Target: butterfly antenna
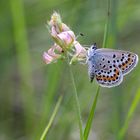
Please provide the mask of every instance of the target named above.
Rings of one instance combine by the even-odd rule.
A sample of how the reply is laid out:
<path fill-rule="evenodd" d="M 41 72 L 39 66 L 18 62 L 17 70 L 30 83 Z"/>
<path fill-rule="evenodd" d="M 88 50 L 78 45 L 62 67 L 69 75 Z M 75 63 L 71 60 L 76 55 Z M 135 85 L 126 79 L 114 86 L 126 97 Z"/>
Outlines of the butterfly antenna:
<path fill-rule="evenodd" d="M 79 33 L 80 36 L 84 36 L 84 34 L 83 33 Z"/>
<path fill-rule="evenodd" d="M 76 39 L 80 37 L 81 35 L 83 38 L 84 34 L 83 33 L 79 33 L 76 37 Z"/>

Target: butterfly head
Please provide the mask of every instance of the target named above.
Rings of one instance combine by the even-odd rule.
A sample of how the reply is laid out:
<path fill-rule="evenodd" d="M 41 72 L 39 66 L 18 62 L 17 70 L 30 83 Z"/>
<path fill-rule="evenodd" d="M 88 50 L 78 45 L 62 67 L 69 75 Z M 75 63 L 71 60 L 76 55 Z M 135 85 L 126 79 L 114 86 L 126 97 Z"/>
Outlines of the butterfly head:
<path fill-rule="evenodd" d="M 91 47 L 92 50 L 96 50 L 97 48 L 96 43 L 94 43 Z"/>
<path fill-rule="evenodd" d="M 92 57 L 95 53 L 95 51 L 97 48 L 96 43 L 95 43 L 89 48 L 87 56 L 88 58 Z"/>

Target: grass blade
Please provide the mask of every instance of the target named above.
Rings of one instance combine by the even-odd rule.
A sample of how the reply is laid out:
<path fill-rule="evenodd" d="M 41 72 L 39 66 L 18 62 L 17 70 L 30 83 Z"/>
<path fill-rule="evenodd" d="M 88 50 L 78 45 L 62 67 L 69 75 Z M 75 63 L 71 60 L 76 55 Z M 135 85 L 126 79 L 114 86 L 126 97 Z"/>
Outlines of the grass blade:
<path fill-rule="evenodd" d="M 45 136 L 47 136 L 49 130 L 52 124 L 57 113 L 59 108 L 62 101 L 63 96 L 60 96 L 57 102 L 51 117 L 48 124 L 42 134 L 40 140 L 45 140 Z"/>
<path fill-rule="evenodd" d="M 104 35 L 102 48 L 106 48 L 107 37 L 108 33 L 108 19 L 107 21 L 104 28 Z"/>
<path fill-rule="evenodd" d="M 139 101 L 140 103 L 140 89 L 138 89 L 138 92 L 137 90 L 136 95 L 133 100 L 129 110 L 125 121 L 123 126 L 120 130 L 119 135 L 119 139 L 122 140 L 123 139 L 125 134 L 127 130 L 131 119 L 133 115 L 135 110 L 136 110 L 136 106 L 137 108 Z"/>
<path fill-rule="evenodd" d="M 34 88 L 32 78 L 32 72 L 31 57 L 29 49 L 28 39 L 27 34 L 26 23 L 24 9 L 24 4 L 23 0 L 10 0 L 11 16 L 12 16 L 14 39 L 16 54 L 16 58 L 19 76 L 18 84 L 17 85 L 20 92 L 19 92 L 21 99 L 23 103 L 23 107 L 25 111 L 25 113 L 24 111 L 26 117 L 25 120 L 25 128 L 26 132 L 25 133 L 29 134 L 33 132 L 34 130 L 32 127 L 33 123 L 35 118 L 32 117 L 32 113 L 34 113 L 34 108 L 35 104 L 34 97 L 33 91 L 34 93 Z"/>
<path fill-rule="evenodd" d="M 87 140 L 89 135 L 89 132 L 91 128 L 91 124 L 92 124 L 95 112 L 95 110 L 96 106 L 99 93 L 100 89 L 100 86 L 98 86 L 97 92 L 93 103 L 92 108 L 90 112 L 90 114 L 88 118 L 88 120 L 86 124 L 86 126 L 84 130 L 84 140 Z M 107 39 L 108 33 L 108 26 L 109 22 L 110 8 L 110 0 L 108 0 L 107 8 L 108 6 L 107 13 L 107 19 L 105 24 L 104 33 L 103 42 L 102 47 L 105 48 L 106 46 Z"/>
<path fill-rule="evenodd" d="M 103 41 L 102 48 L 106 48 L 107 39 L 108 33 L 109 20 L 110 12 L 110 0 L 108 0 L 108 6 L 107 13 L 107 17 L 104 29 L 104 34 Z"/>
<path fill-rule="evenodd" d="M 95 112 L 97 101 L 100 89 L 100 86 L 98 86 L 97 92 L 94 100 L 90 114 L 88 118 L 88 120 L 86 124 L 86 126 L 84 132 L 84 140 L 87 140 L 89 135 L 89 132 L 91 128 L 91 124 L 92 124 Z"/>

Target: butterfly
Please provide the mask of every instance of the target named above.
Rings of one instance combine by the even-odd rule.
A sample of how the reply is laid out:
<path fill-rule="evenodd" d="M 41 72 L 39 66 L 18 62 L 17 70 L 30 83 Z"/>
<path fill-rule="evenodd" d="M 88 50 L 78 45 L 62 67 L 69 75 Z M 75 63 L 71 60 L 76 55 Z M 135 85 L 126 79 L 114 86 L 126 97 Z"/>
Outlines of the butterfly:
<path fill-rule="evenodd" d="M 123 80 L 123 76 L 127 74 L 136 67 L 136 66 L 138 62 L 138 55 L 134 53 L 127 51 L 111 49 L 103 48 L 97 49 L 96 44 L 96 43 L 90 47 L 87 53 L 88 75 L 89 73 L 90 81 L 92 82 L 95 76 L 97 83 L 103 87 L 105 87 L 112 88 L 110 87 L 118 86 Z"/>

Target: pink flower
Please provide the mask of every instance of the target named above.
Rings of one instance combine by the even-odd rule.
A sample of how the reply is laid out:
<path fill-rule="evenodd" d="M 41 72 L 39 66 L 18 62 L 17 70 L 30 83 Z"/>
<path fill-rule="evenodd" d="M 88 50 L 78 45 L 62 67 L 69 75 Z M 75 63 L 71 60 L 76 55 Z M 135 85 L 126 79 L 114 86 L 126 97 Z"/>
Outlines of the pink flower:
<path fill-rule="evenodd" d="M 60 43 L 61 44 L 66 48 L 70 48 L 68 47 L 74 42 L 75 38 L 75 36 L 73 32 L 71 31 L 63 31 L 65 32 L 61 32 L 59 35 L 58 33 L 56 37 Z"/>
<path fill-rule="evenodd" d="M 81 58 L 86 57 L 86 54 L 87 52 L 85 48 L 81 46 L 81 44 L 77 41 L 74 42 L 74 46 L 76 50 L 76 51 L 75 55 L 80 58 L 81 56 Z"/>
<path fill-rule="evenodd" d="M 62 50 L 65 50 L 70 47 L 75 40 L 75 36 L 73 32 L 71 31 L 65 31 L 58 34 L 57 34 L 55 30 L 54 31 L 52 27 L 52 31 L 51 34 L 55 42 L 62 48 L 64 49 Z"/>
<path fill-rule="evenodd" d="M 43 53 L 43 60 L 44 60 L 46 64 L 51 64 L 49 63 L 55 62 L 59 59 L 66 56 L 66 53 L 71 60 L 70 64 L 71 63 L 79 61 L 81 62 L 81 61 L 85 60 L 86 56 L 86 49 L 82 47 L 78 41 L 76 41 L 76 38 L 74 33 L 67 25 L 63 23 L 59 14 L 55 12 L 54 12 L 52 16 L 51 15 L 51 19 L 48 23 L 49 31 L 51 35 L 54 40 L 54 46 L 51 47 L 48 51 Z M 73 53 L 71 53 L 72 51 Z M 74 49 L 74 52 L 73 51 Z"/>
<path fill-rule="evenodd" d="M 75 35 L 73 31 L 71 31 L 69 27 L 61 21 L 61 18 L 59 14 L 55 12 L 54 12 L 52 16 L 51 15 L 51 20 L 48 22 L 49 26 L 50 33 L 55 42 L 62 48 L 64 49 L 62 50 L 65 50 L 70 47 L 75 40 Z"/>
<path fill-rule="evenodd" d="M 59 46 L 55 44 L 55 45 L 51 47 L 48 51 L 43 53 L 43 59 L 46 64 L 49 64 L 53 62 L 56 62 L 56 60 L 61 58 L 62 48 Z M 58 53 L 58 54 L 54 52 L 57 51 Z"/>
<path fill-rule="evenodd" d="M 77 41 L 75 41 L 74 44 L 75 49 L 75 53 L 72 58 L 70 62 L 70 64 L 72 64 L 78 61 L 79 62 L 84 62 L 85 63 L 86 62 L 86 58 L 87 52 L 85 48 L 81 46 L 81 44 Z"/>
<path fill-rule="evenodd" d="M 49 54 L 48 56 L 48 53 L 44 52 L 43 55 L 43 59 L 46 64 L 50 64 L 53 60 L 53 56 L 52 58 Z"/>

